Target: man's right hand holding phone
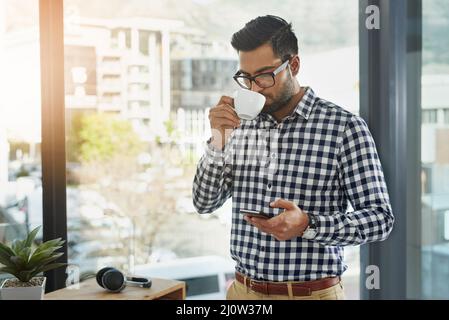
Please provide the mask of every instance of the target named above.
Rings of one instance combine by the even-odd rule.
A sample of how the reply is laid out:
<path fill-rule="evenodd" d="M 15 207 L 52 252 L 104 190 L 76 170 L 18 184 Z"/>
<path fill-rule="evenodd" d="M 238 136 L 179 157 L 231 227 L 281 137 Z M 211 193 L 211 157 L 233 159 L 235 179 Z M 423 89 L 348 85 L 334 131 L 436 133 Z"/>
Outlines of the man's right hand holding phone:
<path fill-rule="evenodd" d="M 271 216 L 263 212 L 248 210 L 243 209 L 239 211 L 245 215 L 245 217 L 253 218 L 270 219 L 271 217 Z"/>

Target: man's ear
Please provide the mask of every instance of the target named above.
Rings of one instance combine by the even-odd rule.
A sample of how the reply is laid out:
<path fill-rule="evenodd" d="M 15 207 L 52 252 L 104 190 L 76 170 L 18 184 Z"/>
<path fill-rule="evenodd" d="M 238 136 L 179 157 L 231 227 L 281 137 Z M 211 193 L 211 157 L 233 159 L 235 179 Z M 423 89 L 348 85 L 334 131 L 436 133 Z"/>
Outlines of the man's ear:
<path fill-rule="evenodd" d="M 294 77 L 296 77 L 298 75 L 300 68 L 300 59 L 298 55 L 296 55 L 291 59 L 290 66 L 291 72 Z"/>

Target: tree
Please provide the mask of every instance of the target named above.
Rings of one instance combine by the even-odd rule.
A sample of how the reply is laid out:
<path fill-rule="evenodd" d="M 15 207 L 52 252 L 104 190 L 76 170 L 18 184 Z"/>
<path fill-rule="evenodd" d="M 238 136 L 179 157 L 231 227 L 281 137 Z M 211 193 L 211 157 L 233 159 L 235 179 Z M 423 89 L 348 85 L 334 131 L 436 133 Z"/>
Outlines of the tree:
<path fill-rule="evenodd" d="M 152 158 L 151 165 L 147 170 L 136 161 L 136 157 L 132 158 L 125 154 L 115 156 L 107 161 L 92 161 L 83 165 L 78 172 L 78 180 L 83 188 L 95 191 L 102 195 L 108 202 L 119 208 L 119 214 L 127 218 L 132 222 L 133 228 L 131 235 L 120 239 L 124 246 L 121 252 L 116 252 L 121 256 L 130 255 L 129 264 L 120 266 L 125 269 L 132 268 L 133 263 L 139 264 L 148 263 L 151 252 L 154 248 L 155 241 L 162 228 L 169 224 L 177 224 L 179 220 L 176 206 L 178 197 L 190 191 L 190 184 L 191 178 L 186 176 L 185 170 L 182 177 L 172 176 L 173 168 L 177 167 L 180 160 L 179 152 L 169 145 L 160 145 L 154 142 L 149 144 L 149 148 Z M 179 185 L 180 180 L 189 184 L 187 188 L 185 184 Z"/>
<path fill-rule="evenodd" d="M 72 120 L 72 126 L 69 136 L 69 151 L 68 155 L 69 161 L 73 161 L 85 163 L 94 162 L 102 162 L 110 160 L 119 155 L 137 156 L 143 149 L 143 144 L 137 134 L 134 132 L 130 123 L 120 119 L 114 115 L 103 113 L 90 114 L 74 116 Z"/>
<path fill-rule="evenodd" d="M 69 139 L 70 143 L 69 152 L 71 158 L 76 159 L 82 164 L 75 174 L 75 178 L 79 188 L 95 191 L 102 195 L 108 203 L 112 204 L 119 210 L 113 213 L 127 218 L 132 222 L 133 230 L 120 240 L 123 245 L 115 254 L 123 257 L 129 255 L 129 265 L 119 266 L 125 269 L 132 268 L 133 263 L 147 263 L 150 254 L 161 228 L 171 223 L 176 224 L 178 220 L 176 204 L 179 196 L 190 191 L 191 176 L 173 176 L 173 168 L 187 167 L 182 165 L 182 156 L 172 139 L 176 141 L 177 131 L 173 122 L 168 120 L 165 124 L 166 132 L 162 134 L 169 139 L 163 143 L 149 142 L 146 146 L 146 150 L 151 156 L 151 162 L 144 165 L 138 162 L 138 155 L 143 151 L 142 144 L 129 123 L 107 114 L 72 115 Z M 89 234 L 87 229 L 82 235 L 84 242 L 92 237 L 99 241 L 99 234 Z M 179 181 L 187 182 L 179 186 Z M 194 169 L 190 168 L 189 174 Z"/>

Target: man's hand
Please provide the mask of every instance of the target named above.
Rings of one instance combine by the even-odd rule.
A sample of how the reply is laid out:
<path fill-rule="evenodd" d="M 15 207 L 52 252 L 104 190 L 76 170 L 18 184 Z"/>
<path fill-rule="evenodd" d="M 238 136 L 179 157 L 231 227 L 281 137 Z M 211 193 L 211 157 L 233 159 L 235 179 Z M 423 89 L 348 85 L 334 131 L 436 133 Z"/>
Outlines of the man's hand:
<path fill-rule="evenodd" d="M 282 199 L 279 199 L 269 204 L 272 208 L 282 208 L 286 210 L 275 217 L 267 220 L 262 218 L 258 218 L 245 216 L 244 219 L 256 227 L 261 231 L 273 235 L 278 241 L 285 241 L 301 236 L 307 227 L 309 222 L 308 215 L 303 211 L 293 202 Z"/>
<path fill-rule="evenodd" d="M 212 140 L 211 144 L 218 149 L 222 150 L 228 139 L 231 134 L 236 127 L 240 126 L 241 122 L 234 108 L 234 102 L 233 98 L 225 96 L 221 96 L 219 103 L 209 111 L 209 119 L 211 128 L 212 136 Z"/>

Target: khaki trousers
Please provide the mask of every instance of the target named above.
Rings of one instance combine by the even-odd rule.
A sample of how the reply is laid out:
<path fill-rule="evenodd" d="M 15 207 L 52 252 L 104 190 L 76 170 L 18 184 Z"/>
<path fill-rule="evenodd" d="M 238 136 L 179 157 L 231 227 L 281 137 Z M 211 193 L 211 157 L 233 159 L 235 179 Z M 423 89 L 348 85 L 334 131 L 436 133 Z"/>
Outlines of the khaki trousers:
<path fill-rule="evenodd" d="M 267 295 L 252 291 L 241 283 L 235 280 L 232 284 L 228 289 L 226 299 L 229 300 L 345 300 L 344 288 L 341 282 L 333 286 L 326 289 L 315 291 L 309 296 Z M 288 284 L 291 284 L 295 282 L 285 282 Z"/>

